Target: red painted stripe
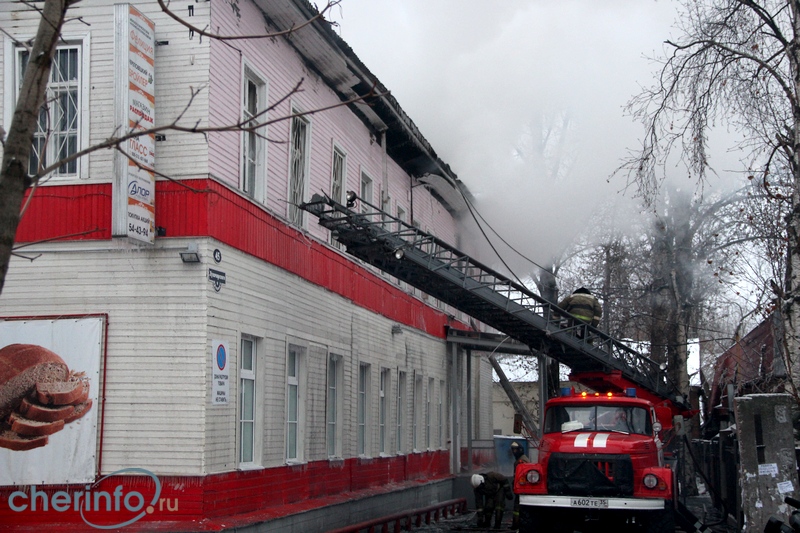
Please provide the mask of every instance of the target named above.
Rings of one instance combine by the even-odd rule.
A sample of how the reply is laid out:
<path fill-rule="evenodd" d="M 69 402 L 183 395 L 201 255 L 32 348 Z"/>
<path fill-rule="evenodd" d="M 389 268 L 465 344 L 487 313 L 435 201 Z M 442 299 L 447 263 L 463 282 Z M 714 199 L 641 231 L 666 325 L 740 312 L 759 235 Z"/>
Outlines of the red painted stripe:
<path fill-rule="evenodd" d="M 158 181 L 156 188 L 156 225 L 166 228 L 168 238 L 183 237 L 210 237 L 295 274 L 351 300 L 359 305 L 393 320 L 441 338 L 445 337 L 445 328 L 450 322 L 445 314 L 426 305 L 320 243 L 307 239 L 303 233 L 291 227 L 220 183 L 210 179 L 178 181 Z M 17 232 L 17 242 L 33 242 L 47 239 L 62 240 L 111 239 L 111 186 L 107 184 L 39 187 Z"/>
<path fill-rule="evenodd" d="M 181 530 L 214 531 L 258 522 L 365 496 L 389 492 L 420 481 L 432 481 L 449 477 L 449 454 L 445 450 L 395 457 L 333 461 L 320 461 L 294 466 L 285 466 L 261 470 L 237 471 L 201 477 L 160 476 L 161 492 L 150 513 L 146 511 L 156 493 L 155 481 L 151 477 L 124 475 L 111 477 L 96 486 L 75 485 L 39 487 L 0 487 L 0 531 L 40 531 L 45 527 L 51 532 L 89 530 L 79 511 L 82 506 L 85 519 L 97 525 L 108 526 L 124 522 L 143 512 L 144 516 L 126 527 L 123 531 L 172 531 Z M 88 509 L 85 504 L 87 491 L 90 495 Z"/>
<path fill-rule="evenodd" d="M 35 189 L 33 199 L 23 215 L 17 231 L 16 241 L 20 243 L 47 240 L 94 240 L 111 238 L 111 218 L 112 190 L 110 184 L 89 184 L 83 185 L 41 186 Z M 30 194 L 26 192 L 24 204 Z"/>

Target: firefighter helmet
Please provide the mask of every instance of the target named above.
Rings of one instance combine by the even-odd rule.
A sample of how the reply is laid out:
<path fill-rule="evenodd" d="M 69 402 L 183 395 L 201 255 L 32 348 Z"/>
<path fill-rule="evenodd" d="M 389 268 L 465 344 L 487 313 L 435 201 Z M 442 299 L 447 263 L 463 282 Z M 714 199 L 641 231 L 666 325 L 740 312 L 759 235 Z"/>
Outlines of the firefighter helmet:
<path fill-rule="evenodd" d="M 484 479 L 482 475 L 478 474 L 474 474 L 471 478 L 471 484 L 473 488 L 477 488 L 479 486 L 484 483 Z"/>

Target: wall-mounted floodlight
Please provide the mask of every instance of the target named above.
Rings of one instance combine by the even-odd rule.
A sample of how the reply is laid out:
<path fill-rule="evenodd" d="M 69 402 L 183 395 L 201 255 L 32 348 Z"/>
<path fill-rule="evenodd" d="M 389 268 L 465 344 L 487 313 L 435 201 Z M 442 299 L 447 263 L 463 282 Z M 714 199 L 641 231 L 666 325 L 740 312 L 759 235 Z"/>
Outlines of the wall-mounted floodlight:
<path fill-rule="evenodd" d="M 197 243 L 190 243 L 185 251 L 180 251 L 179 254 L 183 263 L 198 263 L 201 261 L 199 255 Z"/>
<path fill-rule="evenodd" d="M 353 208 L 355 205 L 356 201 L 358 197 L 354 191 L 347 191 L 346 196 L 346 206 L 349 208 Z"/>

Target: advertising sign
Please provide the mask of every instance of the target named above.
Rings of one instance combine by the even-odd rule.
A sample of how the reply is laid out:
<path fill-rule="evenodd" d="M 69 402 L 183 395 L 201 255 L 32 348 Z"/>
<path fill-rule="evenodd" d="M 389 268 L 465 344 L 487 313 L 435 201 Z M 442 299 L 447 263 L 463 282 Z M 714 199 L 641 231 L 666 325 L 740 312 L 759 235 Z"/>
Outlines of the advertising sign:
<path fill-rule="evenodd" d="M 118 108 L 123 111 L 118 113 L 118 129 L 122 132 L 146 131 L 155 125 L 154 70 L 155 25 L 135 8 L 127 4 L 117 4 L 116 55 L 119 67 L 116 77 Z M 116 204 L 125 213 L 124 230 L 120 232 L 126 234 L 130 239 L 153 245 L 155 238 L 155 134 L 149 133 L 128 140 L 117 164 L 117 171 L 120 175 L 116 182 L 125 189 L 119 193 L 124 205 Z"/>
<path fill-rule="evenodd" d="M 0 486 L 17 485 L 86 483 L 95 482 L 100 380 L 99 375 L 102 351 L 103 319 L 98 317 L 80 318 L 15 320 L 0 320 L 0 419 Z"/>

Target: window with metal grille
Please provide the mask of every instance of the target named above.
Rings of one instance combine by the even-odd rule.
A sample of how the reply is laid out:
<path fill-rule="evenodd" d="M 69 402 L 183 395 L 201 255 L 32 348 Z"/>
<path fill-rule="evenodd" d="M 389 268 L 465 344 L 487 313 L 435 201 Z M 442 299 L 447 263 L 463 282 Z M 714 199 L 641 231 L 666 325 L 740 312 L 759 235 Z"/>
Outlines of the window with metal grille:
<path fill-rule="evenodd" d="M 307 180 L 309 123 L 303 116 L 293 116 L 291 126 L 289 200 L 288 215 L 290 223 L 297 226 L 303 226 L 303 210 L 297 207 L 303 202 Z"/>
<path fill-rule="evenodd" d="M 344 189 L 346 181 L 346 154 L 338 147 L 334 147 L 333 152 L 332 167 L 331 190 L 331 198 L 338 203 L 344 203 Z M 335 235 L 331 234 L 331 244 L 341 249 L 341 243 L 335 239 Z"/>
<path fill-rule="evenodd" d="M 74 155 L 79 149 L 79 134 L 81 111 L 81 45 L 64 45 L 57 48 L 54 55 L 44 103 L 40 109 L 29 162 L 29 174 L 36 175 L 40 170 Z M 29 58 L 29 50 L 17 49 L 17 92 L 21 88 L 23 77 Z M 52 173 L 56 176 L 78 175 L 78 160 L 73 160 L 62 164 Z"/>

